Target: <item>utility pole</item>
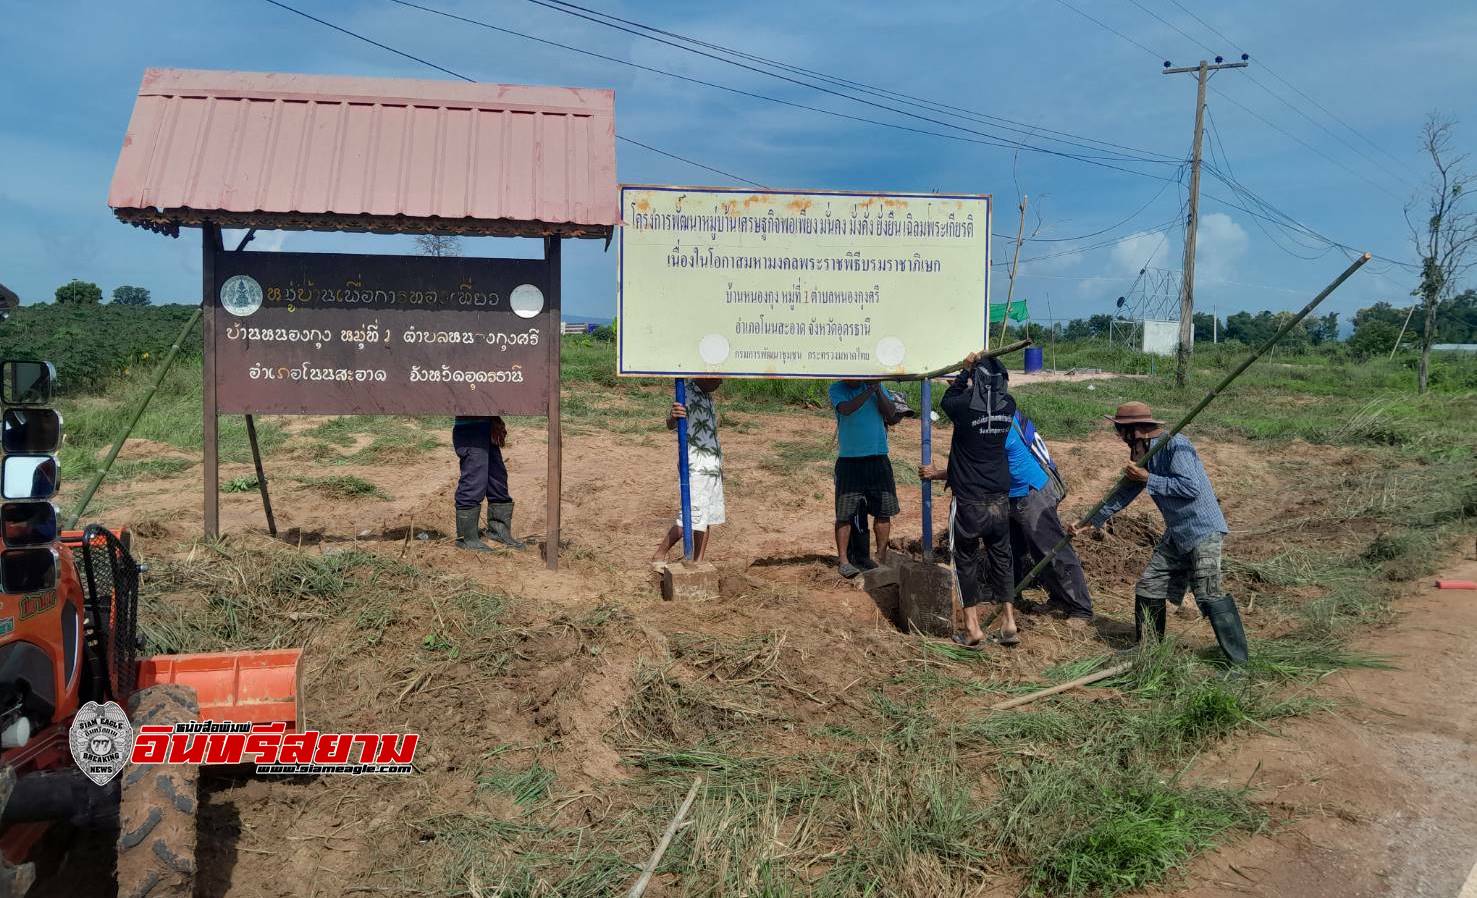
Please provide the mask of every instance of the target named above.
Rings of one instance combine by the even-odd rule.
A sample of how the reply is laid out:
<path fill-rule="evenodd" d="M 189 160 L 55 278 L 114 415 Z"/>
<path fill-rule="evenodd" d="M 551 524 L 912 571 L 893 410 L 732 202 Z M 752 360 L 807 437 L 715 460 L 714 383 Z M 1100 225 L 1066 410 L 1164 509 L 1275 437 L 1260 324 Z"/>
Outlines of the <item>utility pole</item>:
<path fill-rule="evenodd" d="M 1214 64 L 1202 59 L 1197 66 L 1173 67 L 1166 60 L 1162 73 L 1168 75 L 1195 72 L 1198 82 L 1191 167 L 1191 175 L 1180 300 L 1180 315 L 1179 342 L 1177 353 L 1176 385 L 1182 387 L 1187 383 L 1193 340 L 1194 271 L 1198 222 L 1198 204 L 1202 154 L 1203 125 L 1207 82 L 1211 72 L 1223 69 L 1244 68 L 1249 65 L 1247 54 L 1242 54 L 1240 62 L 1225 63 L 1220 55 L 1215 58 Z"/>

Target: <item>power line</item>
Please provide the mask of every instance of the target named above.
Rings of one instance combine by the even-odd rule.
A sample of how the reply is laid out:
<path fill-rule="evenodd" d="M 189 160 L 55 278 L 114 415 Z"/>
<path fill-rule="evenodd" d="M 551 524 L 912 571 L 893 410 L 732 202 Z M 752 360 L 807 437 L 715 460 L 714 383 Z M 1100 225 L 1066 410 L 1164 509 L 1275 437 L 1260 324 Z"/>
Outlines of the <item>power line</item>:
<path fill-rule="evenodd" d="M 1166 180 L 1164 185 L 1145 203 L 1129 215 L 1115 223 L 1096 231 L 1070 237 L 1039 237 L 1033 236 L 1024 238 L 1025 242 L 1053 243 L 1058 242 L 1070 242 L 1095 237 L 1116 229 L 1136 218 L 1151 206 L 1162 195 L 1169 185 L 1178 182 Z M 991 236 L 1002 239 L 1014 239 L 1014 235 L 992 233 Z"/>
<path fill-rule="evenodd" d="M 1266 216 L 1260 216 L 1243 206 L 1220 197 L 1207 193 L 1205 195 L 1232 208 L 1237 208 L 1246 213 L 1263 219 L 1286 229 L 1292 229 L 1301 230 L 1315 237 L 1327 245 L 1336 247 L 1350 253 L 1362 252 L 1347 245 L 1321 235 L 1282 212 L 1257 196 L 1256 201 L 1283 218 L 1285 222 Z M 1082 11 L 1066 0 L 1056 0 L 1060 4 L 1065 6 L 1078 14 L 1131 44 L 1138 47 L 1156 59 L 1162 59 L 1162 54 L 1157 53 L 1141 43 Z M 1419 268 L 1411 263 L 1402 262 L 1372 253 L 1374 257 L 1398 266 L 1413 269 Z M 1213 173 L 1225 183 L 1226 177 L 1213 169 Z M 1226 96 L 1223 92 L 1216 90 L 1219 95 Z M 1256 195 L 1247 190 L 1247 194 Z"/>
<path fill-rule="evenodd" d="M 332 23 L 276 0 L 265 0 L 265 2 L 351 37 L 402 57 L 437 70 L 463 81 L 476 84 L 476 80 L 468 76 Z M 722 170 L 617 134 L 616 139 L 680 162 L 726 177 L 739 182 L 762 188 L 764 185 Z"/>
<path fill-rule="evenodd" d="M 1165 154 L 1037 125 L 908 94 L 789 63 L 618 16 L 562 0 L 549 0 L 555 5 L 716 51 L 778 68 L 792 73 L 813 77 L 832 84 L 892 99 L 918 103 L 942 112 L 952 112 L 987 124 L 1000 123 L 1008 130 L 1034 137 L 1044 133 L 1066 138 L 1063 142 L 1086 148 L 1082 141 L 1124 151 L 1141 157 L 1148 156 L 1174 162 L 1179 161 Z"/>
<path fill-rule="evenodd" d="M 855 122 L 944 139 L 1004 148 L 1019 148 L 1016 144 L 1001 140 L 972 138 L 956 134 L 949 134 L 845 113 L 754 92 L 622 59 L 586 49 L 518 31 L 484 21 L 437 9 L 405 0 L 390 0 L 399 5 L 456 21 L 573 52 L 593 58 L 750 98 Z M 1142 172 L 1131 172 L 1147 177 L 1154 177 Z"/>
<path fill-rule="evenodd" d="M 1280 82 L 1317 108 L 1334 121 L 1397 164 L 1401 165 L 1406 164 L 1371 140 L 1281 75 L 1264 61 L 1259 60 L 1263 69 Z M 1176 6 L 1212 33 L 1239 51 L 1245 48 L 1211 25 L 1177 0 L 1169 0 Z"/>
<path fill-rule="evenodd" d="M 1002 142 L 1006 146 L 1074 160 L 1143 177 L 1159 177 L 1147 173 L 1102 161 L 1103 157 L 1091 157 L 1025 143 L 912 111 L 839 91 L 835 89 L 733 59 L 585 13 L 580 9 L 566 7 L 544 0 L 527 0 L 533 4 L 681 50 L 692 54 L 871 107 Z M 1179 164 L 1157 159 L 1122 159 L 1119 153 L 1115 158 L 1119 161 L 1133 161 L 1151 164 Z M 404 4 L 407 0 L 392 0 Z"/>

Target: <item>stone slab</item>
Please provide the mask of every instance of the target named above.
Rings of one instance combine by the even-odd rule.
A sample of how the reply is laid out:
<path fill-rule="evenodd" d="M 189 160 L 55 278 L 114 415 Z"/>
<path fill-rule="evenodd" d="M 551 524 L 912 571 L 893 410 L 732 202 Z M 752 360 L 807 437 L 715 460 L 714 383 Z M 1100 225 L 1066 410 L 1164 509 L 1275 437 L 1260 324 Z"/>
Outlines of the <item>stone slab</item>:
<path fill-rule="evenodd" d="M 718 598 L 720 594 L 720 579 L 718 569 L 709 562 L 675 562 L 664 565 L 661 570 L 661 595 L 664 600 L 701 600 Z"/>
<path fill-rule="evenodd" d="M 934 563 L 909 560 L 900 565 L 899 613 L 899 627 L 908 632 L 916 631 L 932 636 L 951 636 L 955 631 L 955 595 L 953 573 L 949 567 Z"/>

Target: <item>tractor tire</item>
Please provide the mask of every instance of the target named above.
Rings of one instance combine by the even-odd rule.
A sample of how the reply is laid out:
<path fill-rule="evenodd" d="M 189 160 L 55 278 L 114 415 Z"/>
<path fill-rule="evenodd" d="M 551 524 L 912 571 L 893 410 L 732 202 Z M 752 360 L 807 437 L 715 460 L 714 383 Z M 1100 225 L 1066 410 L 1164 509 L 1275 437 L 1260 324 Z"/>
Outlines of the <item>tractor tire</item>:
<path fill-rule="evenodd" d="M 195 882 L 199 766 L 189 764 L 127 765 L 122 773 L 119 836 L 117 846 L 117 898 L 192 898 Z M 199 718 L 198 701 L 193 688 L 163 683 L 137 691 L 130 700 L 130 719 L 135 730 L 144 725 L 170 725 Z"/>

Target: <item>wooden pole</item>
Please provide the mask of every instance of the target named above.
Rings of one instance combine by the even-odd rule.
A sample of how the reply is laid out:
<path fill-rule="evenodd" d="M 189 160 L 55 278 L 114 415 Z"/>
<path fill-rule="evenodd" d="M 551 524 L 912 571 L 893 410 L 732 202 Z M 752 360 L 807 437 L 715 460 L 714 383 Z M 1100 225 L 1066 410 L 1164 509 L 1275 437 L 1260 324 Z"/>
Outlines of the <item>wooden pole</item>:
<path fill-rule="evenodd" d="M 160 365 L 150 388 L 136 409 L 127 426 L 118 436 L 108 455 L 84 491 L 66 525 L 66 529 L 74 529 L 106 475 L 110 470 L 126 440 L 138 423 L 171 367 L 183 343 L 201 317 L 201 309 L 196 309 L 182 328 Z"/>
<path fill-rule="evenodd" d="M 1009 277 L 1007 300 L 1005 305 L 999 337 L 1000 342 L 1004 342 L 1006 336 L 1014 287 L 1023 237 L 1024 223 L 1028 200 L 1028 196 L 1023 196 L 1019 204 L 1020 216 L 1017 235 Z"/>
<path fill-rule="evenodd" d="M 998 711 L 1007 710 L 1035 701 L 1039 699 L 1064 692 L 1127 672 L 1132 667 L 1132 663 L 1123 663 L 1076 679 L 1002 702 L 992 706 L 992 710 Z"/>
<path fill-rule="evenodd" d="M 268 491 L 268 486 L 264 471 L 253 415 L 247 414 L 245 418 L 247 433 L 256 473 L 258 486 L 262 501 L 268 528 L 269 534 L 275 537 L 278 533 Z"/>
<path fill-rule="evenodd" d="M 1194 277 L 1198 220 L 1198 204 L 1202 157 L 1202 147 L 1205 100 L 1209 69 L 1207 61 L 1201 60 L 1197 72 L 1198 81 L 1188 206 L 1180 302 L 1179 345 L 1177 351 L 1176 386 L 1184 387 L 1187 381 L 1193 344 Z"/>
<path fill-rule="evenodd" d="M 548 281 L 548 301 L 547 306 L 549 343 L 548 347 L 549 387 L 547 421 L 548 435 L 546 494 L 546 536 L 545 553 L 547 567 L 551 570 L 558 570 L 562 479 L 562 434 L 560 418 L 561 362 L 561 273 L 562 243 L 559 237 L 545 237 L 545 250 Z"/>
<path fill-rule="evenodd" d="M 962 361 L 920 374 L 902 376 L 888 379 L 899 381 L 923 381 L 953 373 L 961 369 L 965 365 Z M 993 350 L 982 351 L 981 356 L 993 358 L 1013 353 L 1032 345 L 1032 340 L 1022 340 Z"/>
<path fill-rule="evenodd" d="M 1395 342 L 1394 343 L 1390 354 L 1388 358 L 1392 360 L 1396 353 L 1405 333 L 1409 323 L 1417 306 L 1413 305 L 1409 311 Z"/>
<path fill-rule="evenodd" d="M 215 275 L 216 255 L 222 250 L 220 230 L 215 224 L 202 224 L 202 297 L 203 323 L 202 331 L 203 351 L 202 382 L 203 444 L 203 530 L 206 538 L 219 538 L 219 473 L 216 359 L 215 355 L 216 319 Z"/>
<path fill-rule="evenodd" d="M 1172 68 L 1166 64 L 1161 74 L 1169 75 L 1192 73 L 1197 74 L 1197 96 L 1191 164 L 1191 172 L 1180 300 L 1179 346 L 1177 352 L 1176 384 L 1182 388 L 1187 382 L 1191 354 L 1193 350 L 1193 319 L 1195 263 L 1198 220 L 1198 204 L 1202 159 L 1203 126 L 1208 77 L 1211 72 L 1227 69 L 1247 68 L 1244 54 L 1241 62 L 1218 62 L 1213 65 L 1203 59 L 1195 66 Z"/>
<path fill-rule="evenodd" d="M 1365 253 L 1351 264 L 1332 282 L 1321 291 L 1296 315 L 1285 323 L 1260 347 L 1248 356 L 1213 388 L 1161 438 L 1156 441 L 1141 457 L 1133 460 L 1136 465 L 1142 467 L 1188 425 L 1225 389 L 1314 309 L 1371 258 L 1371 254 Z M 1012 595 L 1017 596 L 1033 582 L 1057 554 L 1073 538 L 1070 529 L 1018 583 Z M 1126 477 L 1120 477 L 1111 490 L 1095 505 L 1079 519 L 1079 523 L 1087 523 L 1126 483 Z"/>
<path fill-rule="evenodd" d="M 687 815 L 695 799 L 703 779 L 699 776 L 693 782 L 679 810 L 672 819 L 637 881 L 626 898 L 640 898 L 644 893 L 673 837 Z"/>

